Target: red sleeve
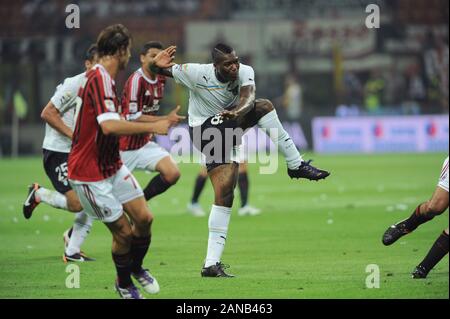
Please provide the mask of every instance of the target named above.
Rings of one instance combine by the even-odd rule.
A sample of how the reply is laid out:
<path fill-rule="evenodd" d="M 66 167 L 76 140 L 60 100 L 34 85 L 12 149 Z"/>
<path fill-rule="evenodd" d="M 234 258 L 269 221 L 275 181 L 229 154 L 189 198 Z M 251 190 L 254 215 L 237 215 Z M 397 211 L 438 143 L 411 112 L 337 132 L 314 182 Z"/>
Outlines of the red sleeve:
<path fill-rule="evenodd" d="M 91 82 L 91 92 L 93 96 L 94 104 L 94 109 L 96 113 L 96 117 L 104 113 L 117 112 L 117 106 L 114 97 L 113 84 L 111 80 L 104 77 L 100 74 L 94 76 Z"/>

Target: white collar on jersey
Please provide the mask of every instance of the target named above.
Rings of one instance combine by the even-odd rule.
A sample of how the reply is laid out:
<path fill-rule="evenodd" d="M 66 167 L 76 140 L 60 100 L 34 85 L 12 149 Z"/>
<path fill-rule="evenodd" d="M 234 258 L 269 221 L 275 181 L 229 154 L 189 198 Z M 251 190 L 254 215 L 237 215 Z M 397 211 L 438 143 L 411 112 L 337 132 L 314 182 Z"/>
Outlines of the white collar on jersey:
<path fill-rule="evenodd" d="M 93 69 L 95 68 L 99 68 L 104 71 L 111 80 L 113 84 L 114 85 L 115 85 L 115 81 L 108 72 L 101 64 L 97 63 L 98 64 L 94 65 Z"/>
<path fill-rule="evenodd" d="M 139 68 L 137 71 L 143 76 L 145 80 L 151 84 L 156 84 L 158 80 L 156 77 L 155 80 L 151 80 L 151 79 L 147 77 L 142 69 L 143 68 Z"/>

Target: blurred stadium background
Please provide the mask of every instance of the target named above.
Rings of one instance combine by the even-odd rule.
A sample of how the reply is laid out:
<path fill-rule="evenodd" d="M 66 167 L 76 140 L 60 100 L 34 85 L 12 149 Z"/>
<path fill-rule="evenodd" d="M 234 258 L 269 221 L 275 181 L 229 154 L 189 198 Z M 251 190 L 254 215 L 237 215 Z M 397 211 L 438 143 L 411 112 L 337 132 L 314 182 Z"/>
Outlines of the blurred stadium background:
<path fill-rule="evenodd" d="M 134 38 L 134 53 L 128 69 L 119 75 L 118 86 L 120 91 L 128 75 L 138 67 L 138 50 L 147 40 L 160 40 L 166 45 L 174 44 L 178 46 L 177 62 L 209 62 L 210 47 L 219 40 L 233 45 L 244 62 L 254 66 L 257 78 L 257 96 L 273 99 L 282 120 L 292 123 L 298 145 L 323 152 L 422 151 L 448 151 L 448 118 L 439 115 L 448 114 L 449 51 L 448 44 L 449 1 L 445 0 L 285 0 L 96 0 L 88 1 L 18 0 L 14 1 L 0 0 L 0 156 L 40 154 L 44 129 L 39 113 L 57 86 L 64 78 L 81 72 L 83 55 L 100 30 L 109 24 L 122 23 L 130 29 Z M 187 109 L 187 92 L 168 81 L 167 94 L 162 106 L 172 106 L 178 103 Z M 368 29 L 365 24 L 366 8 L 371 3 L 380 7 L 381 25 L 380 29 Z M 66 6 L 70 3 L 78 4 L 80 11 L 80 29 L 66 29 Z M 409 116 L 400 121 L 398 117 L 354 120 L 354 116 L 383 116 Z M 343 122 L 338 120 L 312 120 L 322 116 L 348 119 Z M 427 118 L 415 117 L 422 115 L 435 115 Z M 392 123 L 400 126 L 393 130 Z"/>

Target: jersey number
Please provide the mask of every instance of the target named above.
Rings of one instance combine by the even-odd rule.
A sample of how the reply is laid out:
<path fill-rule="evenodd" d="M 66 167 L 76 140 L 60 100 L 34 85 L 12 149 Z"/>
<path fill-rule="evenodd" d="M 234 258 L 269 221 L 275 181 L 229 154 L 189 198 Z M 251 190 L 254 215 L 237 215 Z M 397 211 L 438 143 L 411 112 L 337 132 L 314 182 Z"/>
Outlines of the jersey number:
<path fill-rule="evenodd" d="M 65 162 L 55 168 L 55 171 L 58 175 L 58 181 L 62 183 L 66 186 L 68 186 L 68 182 L 67 178 L 68 172 L 67 162 Z"/>
<path fill-rule="evenodd" d="M 215 115 L 215 116 L 211 118 L 211 124 L 214 125 L 218 125 L 223 123 L 223 117 L 220 115 Z"/>

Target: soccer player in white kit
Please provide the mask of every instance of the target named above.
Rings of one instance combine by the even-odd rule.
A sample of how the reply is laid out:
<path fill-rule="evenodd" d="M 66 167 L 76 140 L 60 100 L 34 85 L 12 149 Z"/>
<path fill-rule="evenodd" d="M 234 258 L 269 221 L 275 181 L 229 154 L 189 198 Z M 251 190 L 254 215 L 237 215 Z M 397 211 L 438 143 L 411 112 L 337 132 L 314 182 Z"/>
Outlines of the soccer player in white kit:
<path fill-rule="evenodd" d="M 292 178 L 305 178 L 311 180 L 319 180 L 327 177 L 329 172 L 318 169 L 310 165 L 310 161 L 304 161 L 292 140 L 281 124 L 273 105 L 269 100 L 255 99 L 255 78 L 253 68 L 247 65 L 241 64 L 235 50 L 226 44 L 217 44 L 212 51 L 213 64 L 198 64 L 192 63 L 177 65 L 172 62 L 177 48 L 173 46 L 163 51 L 155 57 L 150 67 L 154 73 L 158 73 L 174 78 L 176 82 L 188 88 L 190 93 L 188 114 L 191 138 L 195 147 L 205 155 L 208 174 L 212 183 L 215 195 L 215 199 L 209 217 L 209 236 L 206 260 L 201 272 L 202 277 L 234 277 L 224 271 L 225 266 L 221 261 L 227 235 L 230 216 L 239 169 L 237 150 L 242 136 L 245 130 L 256 125 L 267 133 L 278 132 L 269 136 L 283 154 L 286 160 L 288 168 L 288 175 Z M 165 68 L 169 63 L 171 68 Z"/>
<path fill-rule="evenodd" d="M 444 213 L 449 206 L 449 157 L 447 157 L 443 165 L 437 186 L 431 199 L 419 205 L 408 219 L 401 221 L 389 227 L 385 232 L 382 239 L 384 245 L 391 245 L 400 238 L 412 232 L 422 224 L 428 222 L 436 216 Z M 412 278 L 426 278 L 431 269 L 449 252 L 449 230 L 447 227 L 438 238 L 423 261 L 416 267 L 412 273 Z"/>
<path fill-rule="evenodd" d="M 43 144 L 43 162 L 46 173 L 57 191 L 53 191 L 42 187 L 37 183 L 33 183 L 29 188 L 27 198 L 23 206 L 23 214 L 27 220 L 31 217 L 34 209 L 42 202 L 54 207 L 77 213 L 72 227 L 64 233 L 65 251 L 63 255 L 63 261 L 93 261 L 81 251 L 81 246 L 89 233 L 92 225 L 92 219 L 84 212 L 77 195 L 70 185 L 67 176 L 67 160 L 71 147 L 73 130 L 76 119 L 76 97 L 85 77 L 86 72 L 90 70 L 97 61 L 97 46 L 92 44 L 86 53 L 85 62 L 86 71 L 73 77 L 67 78 L 57 88 L 54 94 L 42 112 L 41 116 L 46 122 L 46 129 Z"/>

